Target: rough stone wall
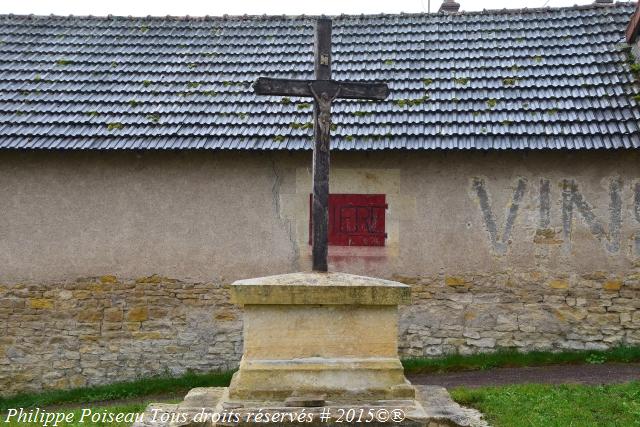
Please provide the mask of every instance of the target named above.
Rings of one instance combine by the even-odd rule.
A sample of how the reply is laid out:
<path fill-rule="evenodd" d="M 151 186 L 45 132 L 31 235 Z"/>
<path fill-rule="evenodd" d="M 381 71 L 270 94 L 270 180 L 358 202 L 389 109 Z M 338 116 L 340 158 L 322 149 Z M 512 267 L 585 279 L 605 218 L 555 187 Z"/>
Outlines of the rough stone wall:
<path fill-rule="evenodd" d="M 121 280 L 112 275 L 45 284 L 0 285 L 0 395 L 9 395 L 20 392 L 101 384 L 160 374 L 181 374 L 188 370 L 203 371 L 236 367 L 242 354 L 242 331 L 241 311 L 228 302 L 228 287 L 220 284 L 184 282 L 154 275 L 133 280 Z M 544 272 L 481 274 L 450 276 L 411 277 L 396 275 L 390 278 L 412 285 L 412 305 L 400 307 L 399 350 L 402 357 L 436 356 L 451 353 L 468 354 L 506 348 L 523 350 L 604 349 L 621 344 L 640 346 L 640 265 L 630 275 L 618 276 L 599 271 L 580 275 L 554 276 Z"/>
<path fill-rule="evenodd" d="M 96 278 L 85 278 L 67 282 L 3 285 L 0 289 L 0 395 L 9 395 L 19 392 L 102 384 L 160 374 L 181 374 L 190 369 L 200 371 L 231 368 L 237 366 L 242 350 L 241 316 L 237 309 L 228 303 L 228 287 L 212 283 L 189 283 L 157 276 L 144 277 L 136 280 L 121 281 L 114 276 L 103 276 Z"/>
<path fill-rule="evenodd" d="M 634 273 L 623 276 L 597 271 L 591 273 L 556 276 L 543 271 L 427 277 L 410 277 L 398 276 L 394 278 L 412 286 L 413 305 L 401 308 L 400 329 L 400 353 L 407 357 L 435 356 L 450 353 L 467 354 L 504 348 L 517 349 L 521 351 L 583 349 L 603 350 L 618 345 L 640 345 L 640 269 L 637 265 Z"/>

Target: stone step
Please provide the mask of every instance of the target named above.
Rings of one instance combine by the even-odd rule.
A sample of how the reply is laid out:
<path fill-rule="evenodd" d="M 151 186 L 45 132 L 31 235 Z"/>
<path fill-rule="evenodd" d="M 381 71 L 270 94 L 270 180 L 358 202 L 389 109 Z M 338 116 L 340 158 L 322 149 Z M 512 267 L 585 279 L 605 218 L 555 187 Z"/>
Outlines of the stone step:
<path fill-rule="evenodd" d="M 453 401 L 445 388 L 437 386 L 423 386 L 415 386 L 417 400 L 402 400 L 359 402 L 339 402 L 325 401 L 326 405 L 321 407 L 287 406 L 286 402 L 233 402 L 227 405 L 224 401 L 228 396 L 227 388 L 195 388 L 189 392 L 181 404 L 151 404 L 146 410 L 141 421 L 132 427 L 196 427 L 269 426 L 274 427 L 298 425 L 312 427 L 348 426 L 421 427 L 488 427 L 479 411 L 461 406 Z M 277 414 L 275 422 L 264 422 L 267 416 L 271 419 Z M 382 422 L 378 418 L 383 417 L 389 416 L 388 421 Z M 371 422 L 364 422 L 372 416 L 377 419 Z M 328 414 L 328 419 L 321 419 L 322 414 Z"/>

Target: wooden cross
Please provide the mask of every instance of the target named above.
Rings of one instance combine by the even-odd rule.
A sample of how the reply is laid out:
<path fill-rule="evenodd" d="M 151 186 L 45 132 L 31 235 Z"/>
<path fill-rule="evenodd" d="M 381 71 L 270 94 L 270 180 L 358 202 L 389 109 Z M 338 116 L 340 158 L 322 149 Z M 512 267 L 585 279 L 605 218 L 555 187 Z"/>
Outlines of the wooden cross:
<path fill-rule="evenodd" d="M 313 271 L 327 272 L 328 236 L 328 213 L 330 150 L 331 104 L 336 98 L 382 100 L 390 94 L 386 83 L 372 82 L 351 82 L 335 81 L 331 79 L 331 42 L 332 20 L 327 18 L 321 18 L 316 21 L 314 49 L 315 63 L 315 80 L 278 79 L 261 77 L 253 84 L 255 93 L 259 95 L 271 95 L 309 97 L 314 98 L 314 135 L 313 162 L 312 233 L 312 249 Z"/>

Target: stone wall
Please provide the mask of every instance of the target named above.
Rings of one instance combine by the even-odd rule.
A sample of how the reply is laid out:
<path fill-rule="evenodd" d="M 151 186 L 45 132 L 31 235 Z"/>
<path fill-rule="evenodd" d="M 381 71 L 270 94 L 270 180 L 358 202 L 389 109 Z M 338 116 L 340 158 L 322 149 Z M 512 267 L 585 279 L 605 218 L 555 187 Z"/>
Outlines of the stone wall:
<path fill-rule="evenodd" d="M 154 275 L 133 280 L 123 280 L 109 276 L 46 284 L 0 285 L 0 395 L 8 395 L 20 392 L 101 384 L 159 374 L 181 374 L 188 370 L 203 371 L 236 367 L 242 352 L 241 311 L 228 302 L 228 287 L 220 284 L 184 282 Z M 457 352 L 464 354 L 507 348 L 525 350 L 604 349 L 621 344 L 640 345 L 640 267 L 623 277 L 598 271 L 587 274 L 550 275 L 544 272 L 481 274 L 450 276 L 411 277 L 396 275 L 391 278 L 412 286 L 412 305 L 400 308 L 399 349 L 403 357 L 431 356 Z"/>
<path fill-rule="evenodd" d="M 543 271 L 427 277 L 410 277 L 396 276 L 395 279 L 412 285 L 413 305 L 401 309 L 400 330 L 400 352 L 406 357 L 431 356 L 453 353 L 467 354 L 505 348 L 517 349 L 521 351 L 542 350 L 594 349 L 601 350 L 620 345 L 640 345 L 640 268 L 635 268 L 633 273 L 621 276 L 600 271 L 582 274 L 551 275 Z"/>
<path fill-rule="evenodd" d="M 67 388 L 108 383 L 158 374 L 181 374 L 189 369 L 200 371 L 231 368 L 237 365 L 241 351 L 241 318 L 238 311 L 228 303 L 228 288 L 211 283 L 188 283 L 156 276 L 145 277 L 129 281 L 121 281 L 112 275 L 59 283 L 0 285 L 0 395 L 9 395 L 22 391 L 37 391 L 49 388 Z"/>

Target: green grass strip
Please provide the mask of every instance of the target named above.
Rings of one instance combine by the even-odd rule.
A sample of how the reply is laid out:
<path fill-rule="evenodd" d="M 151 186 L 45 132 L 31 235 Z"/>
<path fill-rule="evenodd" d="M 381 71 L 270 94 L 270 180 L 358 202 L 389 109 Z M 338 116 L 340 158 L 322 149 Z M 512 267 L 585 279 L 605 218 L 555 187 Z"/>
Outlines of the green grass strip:
<path fill-rule="evenodd" d="M 4 412 L 10 408 L 46 407 L 46 406 L 70 403 L 87 403 L 140 397 L 157 394 L 173 393 L 180 390 L 186 390 L 196 387 L 228 386 L 233 372 L 221 372 L 199 373 L 189 372 L 179 377 L 161 376 L 140 379 L 128 382 L 123 382 L 91 387 L 66 390 L 54 390 L 38 393 L 22 394 L 10 397 L 0 398 L 0 412 Z"/>
<path fill-rule="evenodd" d="M 497 427 L 518 427 L 522 426 L 533 427 L 565 426 L 588 427 L 619 426 L 640 426 L 640 381 L 623 384 L 593 386 L 577 385 L 552 385 L 530 384 L 490 387 L 476 389 L 458 388 L 451 390 L 452 397 L 463 406 L 473 407 L 481 411 L 490 425 Z"/>
<path fill-rule="evenodd" d="M 551 352 L 535 351 L 523 353 L 512 350 L 500 350 L 493 353 L 470 355 L 461 355 L 457 354 L 434 358 L 416 358 L 403 360 L 405 372 L 415 374 L 459 371 L 470 370 L 484 370 L 499 367 L 512 367 L 539 366 L 561 364 L 579 364 L 588 363 L 595 364 L 617 362 L 625 363 L 640 362 L 640 346 L 620 346 L 608 350 L 600 351 L 595 350 Z"/>
<path fill-rule="evenodd" d="M 190 372 L 180 377 L 161 376 L 139 379 L 134 381 L 67 390 L 54 390 L 37 393 L 22 394 L 4 398 L 0 397 L 0 413 L 12 408 L 48 407 L 47 406 L 71 403 L 88 403 L 141 397 L 158 394 L 169 394 L 196 387 L 228 386 L 233 372 L 224 372 L 196 373 Z M 446 372 L 469 370 L 481 370 L 502 367 L 544 366 L 542 365 L 620 362 L 624 363 L 640 362 L 640 347 L 617 347 L 606 351 L 533 352 L 523 353 L 513 351 L 503 350 L 492 353 L 472 355 L 451 355 L 435 358 L 419 358 L 403 360 L 405 371 L 412 374 Z"/>

